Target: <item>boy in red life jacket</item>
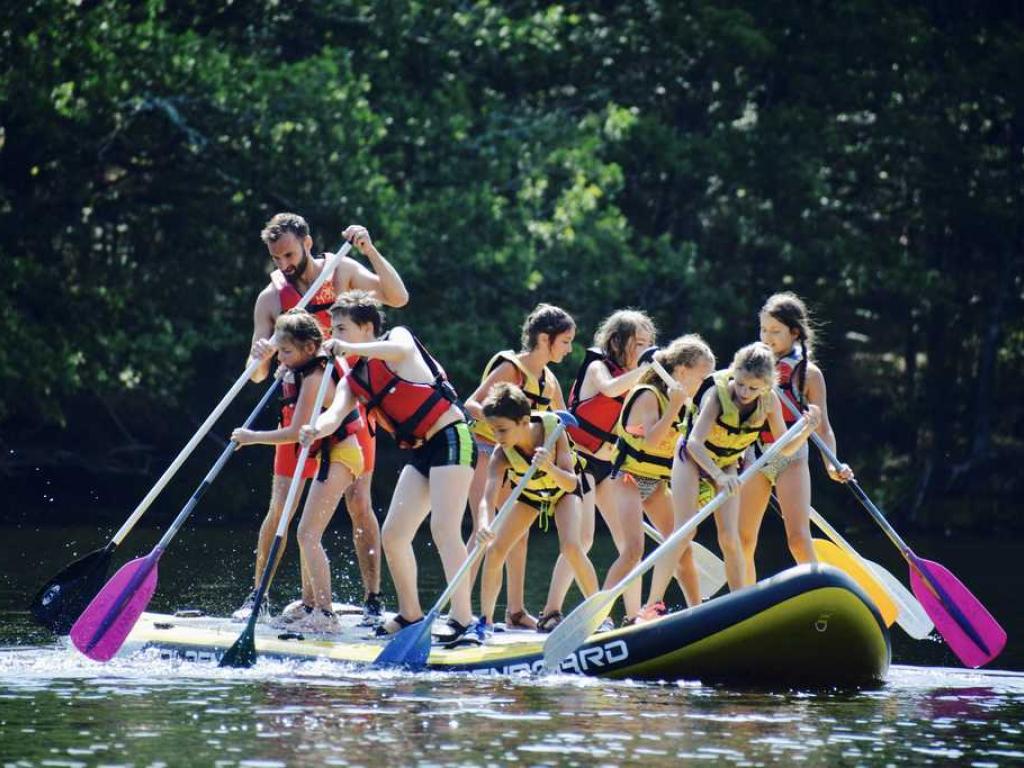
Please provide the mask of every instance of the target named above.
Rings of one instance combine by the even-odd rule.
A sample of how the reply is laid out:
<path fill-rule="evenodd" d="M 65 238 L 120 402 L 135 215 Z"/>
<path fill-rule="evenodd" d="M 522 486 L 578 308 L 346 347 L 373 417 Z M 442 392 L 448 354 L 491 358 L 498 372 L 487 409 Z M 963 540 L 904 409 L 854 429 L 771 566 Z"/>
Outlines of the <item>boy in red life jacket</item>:
<path fill-rule="evenodd" d="M 322 271 L 328 253 L 317 259 L 310 254 L 313 243 L 308 225 L 302 216 L 291 213 L 278 213 L 267 222 L 261 234 L 275 267 L 270 282 L 257 297 L 254 312 L 254 327 L 250 358 L 264 361 L 251 378 L 256 383 L 267 377 L 274 348 L 270 341 L 276 320 L 282 313 L 295 306 Z M 330 336 L 329 308 L 340 293 L 355 288 L 371 291 L 386 305 L 400 307 L 408 303 L 408 294 L 398 273 L 377 250 L 364 226 L 351 225 L 342 234 L 368 259 L 373 272 L 346 256 L 338 260 L 333 277 L 325 282 L 308 306 L 308 311 L 316 317 L 325 335 Z M 352 520 L 355 548 L 365 591 L 364 609 L 371 620 L 383 611 L 380 599 L 380 528 L 372 508 L 370 492 L 375 455 L 375 445 L 370 420 L 365 418 L 358 437 L 364 458 L 364 473 L 351 484 L 345 494 L 347 510 Z M 295 453 L 280 447 L 275 453 L 274 472 L 268 519 L 280 514 L 294 467 Z M 237 619 L 246 620 L 252 607 L 249 598 L 233 616 Z M 304 469 L 304 479 L 314 476 L 315 461 L 310 460 Z M 265 558 L 269 544 L 260 539 L 260 555 Z"/>
<path fill-rule="evenodd" d="M 346 489 L 363 470 L 362 455 L 356 434 L 362 422 L 358 412 L 350 408 L 340 426 L 312 452 L 315 464 L 319 456 L 319 473 L 307 496 L 297 534 L 300 549 L 303 584 L 302 608 L 295 616 L 283 617 L 290 630 L 308 632 L 334 632 L 341 628 L 333 609 L 329 563 L 321 539 Z M 335 362 L 322 351 L 323 334 L 316 320 L 304 310 L 292 309 L 276 320 L 274 338 L 280 363 L 287 368 L 283 387 L 285 396 L 279 428 L 267 431 L 237 428 L 230 437 L 241 447 L 254 444 L 270 444 L 292 453 L 293 467 L 298 453 L 299 426 L 311 422 L 316 392 L 324 375 L 340 376 Z M 268 516 L 260 530 L 260 541 L 272 540 L 278 527 L 278 519 Z M 258 577 L 262 574 L 269 545 L 258 547 L 256 570 Z M 328 403 L 333 395 L 328 389 Z M 289 517 L 295 512 L 287 510 Z"/>
<path fill-rule="evenodd" d="M 413 537 L 429 513 L 432 536 L 448 578 L 452 577 L 468 556 L 460 531 L 478 452 L 466 418 L 443 371 L 409 329 L 399 326 L 382 335 L 384 317 L 379 302 L 367 291 L 352 291 L 342 294 L 331 309 L 333 337 L 328 344 L 336 354 L 359 357 L 331 407 L 300 433 L 304 444 L 334 431 L 357 400 L 397 440 L 399 446 L 408 450 L 407 463 L 400 473 L 382 530 L 384 552 L 398 596 L 399 613 L 377 629 L 379 634 L 386 635 L 424 619 L 419 599 Z M 466 635 L 471 625 L 470 583 L 465 579 L 452 597 L 450 620 L 454 640 Z"/>
<path fill-rule="evenodd" d="M 790 552 L 797 563 L 816 562 L 810 531 L 811 485 L 808 459 L 808 448 L 805 443 L 794 455 L 780 457 L 766 466 L 743 489 L 740 499 L 739 532 L 745 567 L 744 585 L 756 583 L 754 556 L 760 527 L 773 487 L 777 494 L 783 517 Z M 759 314 L 761 341 L 767 345 L 775 356 L 778 385 L 783 397 L 802 411 L 812 404 L 821 410 L 821 421 L 816 433 L 835 452 L 836 439 L 828 418 L 825 379 L 821 370 L 811 359 L 814 329 L 804 301 L 791 292 L 782 292 L 769 297 Z M 847 465 L 833 467 L 826 459 L 825 466 L 830 478 L 838 482 L 846 482 L 855 476 Z M 782 413 L 787 427 L 798 419 L 784 403 Z M 758 449 L 774 441 L 770 432 L 762 432 Z"/>

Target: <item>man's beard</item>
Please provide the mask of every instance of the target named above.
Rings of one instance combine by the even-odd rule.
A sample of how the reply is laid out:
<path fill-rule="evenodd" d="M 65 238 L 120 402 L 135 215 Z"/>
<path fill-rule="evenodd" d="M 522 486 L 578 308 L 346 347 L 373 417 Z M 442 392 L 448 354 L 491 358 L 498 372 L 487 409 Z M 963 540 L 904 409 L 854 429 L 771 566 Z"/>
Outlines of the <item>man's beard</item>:
<path fill-rule="evenodd" d="M 292 284 L 296 284 L 309 266 L 309 254 L 304 245 L 302 247 L 303 254 L 302 258 L 293 271 L 291 272 L 284 271 L 283 273 L 287 282 Z"/>

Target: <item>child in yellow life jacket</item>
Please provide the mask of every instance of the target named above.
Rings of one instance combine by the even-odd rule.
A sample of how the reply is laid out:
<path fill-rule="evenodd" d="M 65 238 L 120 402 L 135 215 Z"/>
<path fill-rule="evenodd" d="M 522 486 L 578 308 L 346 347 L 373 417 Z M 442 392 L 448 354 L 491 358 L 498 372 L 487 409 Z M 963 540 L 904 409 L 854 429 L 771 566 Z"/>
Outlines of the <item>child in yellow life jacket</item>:
<path fill-rule="evenodd" d="M 332 595 L 329 562 L 322 544 L 322 537 L 346 489 L 363 470 L 363 458 L 357 435 L 362 423 L 358 412 L 350 407 L 345 418 L 335 432 L 321 441 L 320 449 L 310 452 L 321 456 L 319 473 L 308 494 L 297 532 L 302 570 L 302 604 L 294 614 L 282 617 L 282 622 L 295 631 L 332 632 L 341 628 L 332 608 Z M 230 438 L 240 446 L 256 444 L 293 444 L 297 453 L 300 428 L 313 418 L 312 408 L 322 376 L 329 374 L 341 379 L 343 362 L 336 362 L 322 351 L 323 333 L 316 319 L 304 310 L 290 310 L 276 319 L 274 339 L 280 363 L 288 369 L 283 388 L 282 420 L 278 429 L 265 431 L 236 428 Z M 272 507 L 260 529 L 260 538 L 274 537 L 285 499 L 281 499 Z M 256 581 L 262 576 L 264 563 L 258 553 L 256 566 Z M 328 391 L 326 403 L 330 405 L 337 388 L 332 386 Z M 269 541 L 266 547 L 259 547 L 257 553 L 269 552 Z M 289 517 L 295 512 L 287 510 Z"/>
<path fill-rule="evenodd" d="M 644 512 L 663 536 L 668 537 L 673 529 L 673 513 L 669 482 L 672 472 L 672 460 L 680 437 L 686 434 L 694 413 L 693 398 L 703 381 L 715 370 L 715 354 L 704 340 L 695 334 L 680 337 L 654 354 L 654 358 L 674 380 L 672 387 L 650 370 L 629 393 L 617 428 L 618 438 L 615 448 L 614 466 L 630 479 L 619 516 L 628 532 L 630 547 L 638 563 L 644 551 L 643 517 Z M 640 617 L 665 613 L 665 590 L 675 568 L 674 561 L 662 560 L 656 567 L 646 609 L 638 613 L 626 613 L 625 624 L 632 624 Z M 682 569 L 679 574 L 680 586 L 691 584 L 697 576 Z M 608 571 L 608 586 L 615 583 L 619 574 Z"/>
<path fill-rule="evenodd" d="M 530 402 L 518 387 L 502 381 L 494 386 L 483 404 L 483 415 L 489 422 L 498 445 L 490 456 L 484 498 L 477 512 L 480 518 L 478 540 L 489 546 L 481 572 L 481 612 L 477 630 L 478 636 L 483 637 L 489 632 L 500 587 L 502 568 L 510 548 L 528 532 L 531 525 L 540 515 L 553 517 L 558 532 L 560 553 L 569 563 L 584 595 L 588 597 L 598 590 L 597 574 L 580 542 L 580 481 L 575 468 L 575 457 L 565 434 L 560 435 L 552 451 L 542 447 L 559 423 L 557 415 L 549 412 L 531 414 Z M 514 486 L 532 464 L 537 468 L 514 505 L 492 531 L 491 525 L 500 487 L 506 479 Z"/>
<path fill-rule="evenodd" d="M 619 517 L 622 495 L 628 492 L 626 478 L 612 476 L 612 460 L 617 437 L 615 430 L 625 397 L 649 367 L 640 362 L 640 356 L 656 341 L 656 326 L 645 313 L 632 309 L 619 309 L 603 320 L 594 335 L 593 347 L 587 350 L 569 395 L 569 406 L 579 424 L 567 430 L 576 450 L 585 463 L 582 526 L 583 549 L 589 551 L 593 541 L 595 524 L 595 507 L 600 510 L 618 551 L 618 557 L 612 566 L 606 581 L 624 576 L 637 555 L 634 539 L 627 537 Z M 555 566 L 544 612 L 538 623 L 538 629 L 549 633 L 562 619 L 561 608 L 573 579 L 571 570 L 565 558 L 559 557 Z M 626 590 L 623 600 L 629 616 L 636 615 L 641 605 L 641 585 L 639 581 Z"/>
<path fill-rule="evenodd" d="M 654 358 L 673 379 L 673 386 L 668 386 L 655 371 L 648 371 L 626 397 L 617 428 L 618 439 L 613 465 L 629 479 L 620 503 L 619 516 L 629 547 L 638 563 L 644 549 L 643 513 L 647 514 L 656 528 L 666 537 L 673 531 L 673 514 L 669 484 L 675 447 L 680 437 L 686 433 L 694 410 L 692 401 L 702 383 L 714 371 L 715 359 L 710 348 L 699 335 L 691 334 L 676 339 L 666 348 L 655 353 Z M 656 568 L 648 601 L 648 609 L 641 614 L 648 618 L 665 613 L 663 596 L 675 564 L 669 560 L 662 560 Z M 692 584 L 697 576 L 683 571 L 680 575 L 680 586 Z M 624 623 L 633 624 L 639 616 L 627 614 Z M 684 566 L 693 567 L 690 559 Z"/>
<path fill-rule="evenodd" d="M 776 383 L 775 360 L 770 348 L 758 341 L 737 351 L 730 369 L 713 374 L 714 385 L 702 396 L 698 414 L 688 435 L 681 438 L 675 452 L 672 469 L 673 505 L 676 529 L 684 524 L 719 491 L 726 491 L 730 496 L 715 513 L 719 544 L 723 555 L 728 585 L 733 591 L 745 584 L 743 560 L 738 531 L 739 501 L 736 495 L 740 489 L 738 470 L 745 451 L 766 427 L 777 440 L 787 431 L 780 401 L 773 389 Z M 685 589 L 688 602 L 699 603 L 699 585 L 694 567 L 686 561 L 692 560 L 691 535 L 680 551 L 680 565 L 694 579 Z M 813 404 L 807 408 L 807 420 L 801 435 L 787 444 L 781 451 L 787 456 L 797 452 L 820 421 L 820 410 Z"/>
<path fill-rule="evenodd" d="M 761 340 L 773 351 L 781 396 L 801 410 L 809 403 L 820 408 L 822 417 L 816 433 L 835 453 L 836 439 L 828 418 L 825 379 L 820 369 L 811 359 L 814 331 L 805 303 L 790 291 L 770 296 L 759 314 Z M 816 562 L 812 546 L 809 520 L 811 500 L 811 486 L 806 443 L 794 454 L 775 459 L 744 487 L 740 497 L 740 538 L 745 564 L 745 585 L 757 582 L 754 558 L 760 526 L 774 485 L 783 517 L 790 552 L 797 563 Z M 836 482 L 846 482 L 854 477 L 848 466 L 834 467 L 825 459 L 826 472 Z M 764 450 L 774 439 L 770 433 L 762 432 L 756 450 Z M 783 417 L 788 427 L 798 419 L 783 402 Z"/>
<path fill-rule="evenodd" d="M 571 352 L 576 330 L 575 321 L 567 312 L 553 305 L 540 303 L 526 318 L 522 328 L 520 352 L 507 350 L 496 353 L 485 366 L 480 385 L 465 402 L 466 409 L 476 421 L 473 428 L 480 457 L 490 457 L 496 445 L 492 429 L 483 414 L 483 403 L 496 383 L 505 382 L 517 385 L 530 402 L 533 411 L 542 412 L 565 408 L 561 387 L 548 365 L 560 363 Z M 535 629 L 538 621 L 525 609 L 524 586 L 528 536 L 524 535 L 509 552 L 507 562 L 507 599 L 506 626 L 514 628 Z M 483 496 L 487 473 L 487 460 L 481 460 L 477 464 L 469 495 L 470 510 L 478 510 Z M 504 485 L 499 491 L 498 507 L 510 488 Z M 479 517 L 474 513 L 473 519 L 475 539 Z M 475 581 L 475 570 L 470 581 Z"/>

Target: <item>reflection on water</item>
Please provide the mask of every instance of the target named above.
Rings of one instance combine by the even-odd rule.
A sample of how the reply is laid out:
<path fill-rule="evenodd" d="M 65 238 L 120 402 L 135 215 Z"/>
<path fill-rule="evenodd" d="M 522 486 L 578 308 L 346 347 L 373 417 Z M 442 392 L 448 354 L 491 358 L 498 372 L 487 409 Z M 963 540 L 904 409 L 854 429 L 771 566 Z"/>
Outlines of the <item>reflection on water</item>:
<path fill-rule="evenodd" d="M 1012 765 L 1024 759 L 1024 675 L 895 667 L 885 689 L 860 693 L 742 692 L 690 684 L 644 685 L 572 677 L 484 679 L 434 673 L 418 676 L 350 670 L 334 665 L 261 661 L 255 669 L 241 672 L 142 657 L 100 667 L 62 648 L 0 652 L 0 759 L 4 764 L 59 765 L 188 763 L 225 765 L 366 765 L 383 764 L 481 765 L 514 762 L 535 765 L 675 764 L 681 759 L 717 760 L 737 765 L 804 762 L 811 765 L 908 763 L 917 764 Z"/>
<path fill-rule="evenodd" d="M 675 765 L 682 759 L 733 764 L 881 765 L 886 763 L 992 766 L 1024 764 L 1024 675 L 903 666 L 897 662 L 949 666 L 955 662 L 940 642 L 912 642 L 893 630 L 895 664 L 883 689 L 857 693 L 763 692 L 706 687 L 695 683 L 653 685 L 570 677 L 482 678 L 437 674 L 367 673 L 333 665 L 262 661 L 251 671 L 224 670 L 143 656 L 99 666 L 52 644 L 46 633 L 30 625 L 23 607 L 36 586 L 71 559 L 105 542 L 93 529 L 49 529 L 26 526 L 1 530 L 0 625 L 0 663 L 0 766 L 175 765 L 487 765 Z M 215 613 L 232 609 L 248 590 L 254 530 L 188 528 L 163 560 L 153 609 L 166 610 L 193 604 Z M 999 665 L 1017 662 L 1015 593 L 978 569 L 965 578 L 1007 626 L 1012 640 Z M 333 530 L 328 540 L 339 597 L 353 599 L 360 585 L 346 530 Z M 543 599 L 555 536 L 536 536 L 531 543 L 531 572 L 541 574 L 527 582 L 528 603 L 536 607 Z M 425 554 L 421 576 L 424 596 L 439 588 L 439 572 L 426 539 L 417 545 Z M 283 565 L 275 591 L 278 606 L 298 587 L 293 559 Z M 121 560 L 146 552 L 159 535 L 157 530 L 139 530 Z M 881 547 L 864 551 L 903 577 L 899 562 Z M 611 543 L 600 537 L 594 552 L 599 569 L 611 560 Z M 785 548 L 768 537 L 766 552 Z M 957 572 L 964 568 L 952 557 L 942 557 Z"/>

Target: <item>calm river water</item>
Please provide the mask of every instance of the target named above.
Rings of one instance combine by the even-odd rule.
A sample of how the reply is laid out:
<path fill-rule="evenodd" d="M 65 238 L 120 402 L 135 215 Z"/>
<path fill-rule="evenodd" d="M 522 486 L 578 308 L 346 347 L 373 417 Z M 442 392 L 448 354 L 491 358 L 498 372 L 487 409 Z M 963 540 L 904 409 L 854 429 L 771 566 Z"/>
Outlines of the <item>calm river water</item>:
<path fill-rule="evenodd" d="M 54 644 L 52 638 L 30 623 L 24 607 L 39 584 L 73 558 L 102 545 L 113 529 L 47 527 L 32 521 L 0 528 L 0 766 L 186 765 L 249 766 L 322 765 L 674 765 L 682 761 L 744 765 L 1024 765 L 1024 675 L 1014 671 L 963 671 L 939 641 L 914 642 L 893 628 L 894 666 L 883 688 L 860 692 L 744 691 L 696 684 L 639 684 L 567 677 L 501 678 L 373 673 L 324 664 L 293 664 L 263 660 L 251 671 L 220 670 L 141 657 L 98 665 Z M 158 591 L 151 605 L 159 611 L 194 605 L 213 613 L 233 609 L 247 592 L 255 528 L 214 527 L 201 522 L 186 529 L 161 561 Z M 1010 644 L 995 666 L 1005 670 L 1024 669 L 1021 647 L 1020 576 L 1008 566 L 1024 558 L 1024 546 L 1007 542 L 913 542 L 920 552 L 952 569 L 979 595 L 1010 632 Z M 344 523 L 329 533 L 338 598 L 355 599 L 359 579 Z M 539 608 L 555 543 L 553 533 L 532 540 L 529 605 Z M 905 580 L 905 567 L 891 546 L 866 527 L 854 537 L 863 552 Z M 765 523 L 763 573 L 787 566 L 777 523 Z M 160 531 L 145 528 L 127 539 L 119 562 L 150 550 Z M 292 550 L 273 592 L 281 601 L 293 598 L 298 580 Z M 427 601 L 438 589 L 437 559 L 428 555 L 422 567 L 422 590 Z M 611 542 L 601 535 L 593 553 L 600 572 L 610 563 Z M 431 552 L 425 539 L 417 551 Z"/>

